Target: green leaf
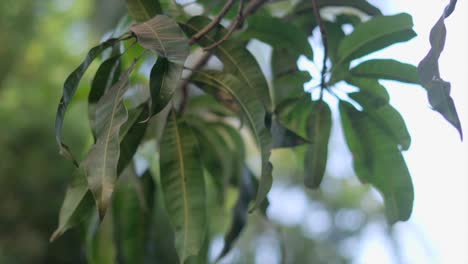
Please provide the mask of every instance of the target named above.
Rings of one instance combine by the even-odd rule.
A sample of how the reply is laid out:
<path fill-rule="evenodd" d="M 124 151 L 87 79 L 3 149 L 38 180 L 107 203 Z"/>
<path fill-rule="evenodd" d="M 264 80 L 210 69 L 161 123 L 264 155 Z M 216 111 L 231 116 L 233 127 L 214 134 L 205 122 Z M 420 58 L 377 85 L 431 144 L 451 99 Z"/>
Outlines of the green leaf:
<path fill-rule="evenodd" d="M 101 221 L 110 203 L 117 175 L 117 169 L 120 151 L 120 147 L 119 132 L 122 125 L 126 122 L 128 117 L 127 112 L 122 100 L 130 75 L 135 65 L 135 61 L 130 68 L 125 72 L 118 82 L 107 91 L 98 102 L 96 109 L 96 136 L 97 134 L 96 142 L 92 147 L 84 161 L 84 168 L 86 169 L 89 187 L 95 198 Z"/>
<path fill-rule="evenodd" d="M 308 35 L 297 26 L 291 23 L 289 23 L 279 18 L 265 15 L 256 15 L 251 17 L 247 20 L 248 26 L 247 30 L 242 33 L 242 38 L 248 40 L 255 38 L 261 41 L 269 44 L 274 48 L 286 48 L 297 58 L 301 55 L 306 55 L 309 59 L 313 59 L 313 52 L 308 41 Z"/>
<path fill-rule="evenodd" d="M 373 18 L 366 22 L 359 24 L 352 33 L 346 36 L 340 44 L 338 48 L 338 56 L 340 59 L 337 64 L 344 63 L 379 50 L 396 43 L 409 40 L 416 36 L 416 33 L 412 30 L 413 24 L 411 16 L 404 13 L 390 16 L 380 16 Z"/>
<path fill-rule="evenodd" d="M 372 104 L 377 105 L 388 104 L 389 100 L 389 95 L 385 87 L 379 83 L 377 79 L 365 78 L 351 77 L 346 80 L 347 83 L 356 87 L 359 88 L 360 92 L 372 99 Z"/>
<path fill-rule="evenodd" d="M 171 62 L 176 64 L 183 65 L 189 53 L 188 41 L 178 24 L 171 18 L 165 15 L 158 15 L 147 21 L 132 26 L 130 30 L 135 34 L 141 46 L 147 49 L 155 52 L 159 55 L 166 58 Z"/>
<path fill-rule="evenodd" d="M 94 60 L 106 49 L 113 46 L 121 40 L 112 38 L 92 48 L 88 53 L 85 59 L 67 78 L 64 84 L 63 89 L 63 93 L 58 107 L 56 116 L 55 125 L 56 140 L 58 144 L 60 150 L 60 154 L 73 161 L 78 168 L 78 163 L 70 151 L 67 145 L 62 142 L 62 129 L 66 111 L 70 102 L 75 94 L 78 87 L 79 82 L 87 69 Z"/>
<path fill-rule="evenodd" d="M 161 181 L 166 207 L 173 226 L 175 230 L 175 239 L 176 247 L 181 264 L 190 256 L 197 255 L 202 245 L 205 237 L 206 223 L 206 208 L 205 187 L 202 164 L 200 159 L 198 141 L 189 126 L 183 122 L 178 122 L 175 112 L 171 112 L 169 116 L 167 124 L 161 140 L 160 153 Z"/>
<path fill-rule="evenodd" d="M 212 49 L 213 53 L 223 62 L 224 67 L 224 71 L 236 76 L 245 83 L 247 88 L 256 94 L 256 95 L 262 102 L 264 106 L 269 112 L 272 110 L 272 106 L 270 94 L 267 82 L 258 63 L 253 56 L 244 46 L 241 42 L 232 39 L 228 39 L 216 47 Z M 196 16 L 191 18 L 188 22 L 181 24 L 182 29 L 190 36 L 195 34 L 212 21 L 204 16 Z M 204 47 L 211 45 L 227 34 L 227 30 L 220 25 L 216 25 L 210 32 L 197 41 L 198 44 Z"/>
<path fill-rule="evenodd" d="M 392 80 L 409 83 L 420 84 L 418 73 L 416 67 L 410 64 L 403 63 L 392 59 L 375 59 L 363 62 L 352 69 L 351 68 L 351 73 L 353 76 L 370 78 Z"/>
<path fill-rule="evenodd" d="M 440 75 L 438 62 L 440 55 L 444 48 L 446 37 L 446 29 L 444 21 L 447 16 L 451 14 L 455 7 L 456 1 L 451 1 L 444 12 L 444 13 L 436 23 L 432 29 L 430 35 L 430 40 L 431 48 L 428 53 L 418 65 L 418 71 L 422 85 L 427 89 L 429 102 L 435 111 L 439 112 L 445 119 L 457 129 L 460 135 L 461 139 L 463 139 L 463 133 L 460 122 L 454 102 L 450 95 L 451 86 L 450 83 L 443 80 Z"/>
<path fill-rule="evenodd" d="M 182 65 L 178 65 L 170 62 L 165 58 L 160 57 L 154 65 L 151 71 L 150 76 L 150 90 L 152 106 L 151 110 L 153 115 L 157 114 L 164 109 L 164 108 L 171 100 L 176 89 L 179 85 L 183 67 Z"/>
<path fill-rule="evenodd" d="M 217 259 L 217 262 L 226 255 L 230 251 L 236 240 L 237 240 L 247 223 L 248 214 L 248 210 L 250 202 L 255 198 L 255 188 L 254 184 L 252 180 L 253 176 L 250 170 L 245 166 L 244 166 L 242 174 L 240 176 L 239 185 L 238 183 L 239 193 L 238 198 L 235 205 L 233 209 L 233 213 L 230 227 L 224 238 L 224 245 L 222 250 L 220 254 Z"/>
<path fill-rule="evenodd" d="M 405 123 L 403 118 L 399 112 L 389 104 L 381 104 L 377 105 L 373 103 L 372 99 L 362 93 L 353 93 L 348 95 L 361 105 L 372 120 L 384 131 L 391 137 L 393 138 L 395 143 L 399 144 L 400 150 L 408 150 L 411 144 L 411 137 L 408 131 Z"/>
<path fill-rule="evenodd" d="M 309 143 L 308 139 L 306 139 L 297 134 L 293 131 L 284 126 L 274 118 L 272 121 L 270 130 L 272 135 L 272 148 L 288 148 L 297 146 Z"/>
<path fill-rule="evenodd" d="M 95 208 L 94 204 L 93 197 L 87 185 L 86 174 L 85 170 L 80 167 L 75 169 L 72 180 L 67 189 L 62 206 L 60 210 L 58 227 L 51 236 L 50 241 L 55 241 L 59 237 L 67 230 L 83 221 L 86 217 L 91 214 L 93 209 Z"/>
<path fill-rule="evenodd" d="M 313 188 L 318 188 L 324 176 L 328 157 L 328 144 L 330 136 L 332 123 L 332 117 L 330 108 L 325 102 L 320 101 L 318 102 L 313 102 L 308 122 L 308 135 L 312 142 L 307 149 L 304 162 L 305 166 L 305 176 L 304 183 L 306 187 Z"/>
<path fill-rule="evenodd" d="M 113 230 L 114 232 L 114 227 L 113 218 L 109 216 L 105 217 L 102 221 L 99 221 L 95 214 L 87 227 L 86 246 L 86 251 L 87 263 L 92 264 L 112 264 L 116 263 L 117 259 L 117 250 Z"/>
<path fill-rule="evenodd" d="M 304 138 L 310 139 L 308 137 L 309 135 L 307 131 L 308 117 L 310 114 L 312 107 L 312 102 L 309 95 L 305 95 L 298 98 L 293 98 L 286 100 L 279 104 L 275 112 L 277 118 L 280 123 L 298 135 Z"/>
<path fill-rule="evenodd" d="M 149 113 L 148 106 L 145 104 L 137 108 L 131 110 L 128 114 L 128 121 L 122 127 L 120 133 L 120 153 L 117 168 L 117 175 L 120 175 L 126 167 L 131 161 L 139 146 L 145 134 L 146 130 L 148 126 L 148 119 Z"/>
<path fill-rule="evenodd" d="M 272 166 L 269 160 L 271 152 L 271 136 L 269 131 L 265 126 L 265 111 L 259 99 L 251 95 L 250 89 L 245 89 L 246 84 L 232 75 L 214 71 L 206 71 L 193 74 L 190 80 L 208 93 L 212 92 L 212 90 L 220 89 L 227 92 L 234 97 L 236 101 L 241 107 L 244 115 L 260 148 L 262 163 L 260 184 L 254 206 L 252 210 L 258 207 L 265 198 L 271 187 L 272 183 Z"/>
<path fill-rule="evenodd" d="M 346 140 L 351 152 L 353 156 L 354 168 L 357 175 L 361 181 L 370 183 L 378 189 L 384 197 L 386 210 L 387 219 L 392 223 L 409 219 L 412 210 L 414 195 L 413 187 L 410 175 L 404 159 L 399 150 L 397 144 L 388 136 L 387 132 L 380 127 L 364 112 L 360 112 L 348 103 L 340 102 L 339 108 Z"/>
<path fill-rule="evenodd" d="M 118 81 L 120 75 L 121 65 L 121 59 L 120 61 L 121 53 L 108 59 L 102 63 L 96 72 L 95 76 L 91 84 L 91 88 L 88 97 L 88 114 L 94 138 L 96 136 L 95 125 L 96 105 L 104 93 L 108 89 Z"/>
<path fill-rule="evenodd" d="M 148 20 L 152 18 L 156 15 L 162 13 L 161 4 L 160 6 L 159 0 L 127 0 L 127 4 L 128 10 L 132 18 L 137 22 L 142 22 Z"/>

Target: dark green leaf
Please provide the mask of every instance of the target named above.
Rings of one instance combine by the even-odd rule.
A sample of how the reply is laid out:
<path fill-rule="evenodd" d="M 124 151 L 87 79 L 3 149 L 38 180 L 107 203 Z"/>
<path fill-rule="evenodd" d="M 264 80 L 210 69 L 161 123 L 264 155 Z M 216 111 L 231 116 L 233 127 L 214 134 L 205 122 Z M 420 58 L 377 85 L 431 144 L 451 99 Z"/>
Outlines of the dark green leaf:
<path fill-rule="evenodd" d="M 87 69 L 92 62 L 106 49 L 113 46 L 121 40 L 115 38 L 106 41 L 92 48 L 88 53 L 85 59 L 67 78 L 64 84 L 63 89 L 63 94 L 60 101 L 57 111 L 55 123 L 55 128 L 56 138 L 58 145 L 60 149 L 60 153 L 69 159 L 73 161 L 76 166 L 78 166 L 78 163 L 70 151 L 68 147 L 62 141 L 62 131 L 63 123 L 66 111 L 68 106 L 76 92 L 79 82 Z"/>
<path fill-rule="evenodd" d="M 354 168 L 357 175 L 361 181 L 370 183 L 378 189 L 384 197 L 387 217 L 390 223 L 407 220 L 411 214 L 413 204 L 414 194 L 413 187 L 410 175 L 404 159 L 399 150 L 397 144 L 388 136 L 387 132 L 380 127 L 364 112 L 360 112 L 348 103 L 340 102 L 340 111 L 345 137 L 348 145 L 353 156 Z"/>
<path fill-rule="evenodd" d="M 415 32 L 412 30 L 413 24 L 411 16 L 404 13 L 390 16 L 378 16 L 366 22 L 359 24 L 351 34 L 346 36 L 340 44 L 338 48 L 338 54 L 339 60 L 338 64 L 344 63 L 379 50 L 396 43 L 409 40 L 416 36 Z"/>
<path fill-rule="evenodd" d="M 190 256 L 197 255 L 202 245 L 205 237 L 206 221 L 206 214 L 205 187 L 202 164 L 200 159 L 199 148 L 197 140 L 191 129 L 183 122 L 177 122 L 175 111 L 169 114 L 167 125 L 161 140 L 160 153 L 161 181 L 166 207 L 173 226 L 175 230 L 175 239 L 176 247 L 181 264 Z"/>
<path fill-rule="evenodd" d="M 305 176 L 304 183 L 306 187 L 313 188 L 319 187 L 325 173 L 328 156 L 328 145 L 332 123 L 332 117 L 330 107 L 325 103 L 321 101 L 317 102 L 313 102 L 308 122 L 308 135 L 312 142 L 307 149 L 304 162 L 305 166 Z"/>
<path fill-rule="evenodd" d="M 302 137 L 308 139 L 307 124 L 308 123 L 307 119 L 309 115 L 312 108 L 312 101 L 308 95 L 305 95 L 298 98 L 294 98 L 283 101 L 277 108 L 275 111 L 278 121 L 290 130 Z"/>
<path fill-rule="evenodd" d="M 246 88 L 248 87 L 262 102 L 267 111 L 272 111 L 272 105 L 268 85 L 259 65 L 251 53 L 240 42 L 230 39 L 225 41 L 220 45 L 212 49 L 214 53 L 223 63 L 225 71 L 237 77 L 246 84 Z M 181 24 L 182 29 L 190 36 L 195 34 L 212 21 L 206 17 L 196 16 L 191 18 L 188 22 Z M 227 30 L 219 24 L 207 34 L 197 41 L 198 44 L 204 47 L 211 45 L 227 34 Z"/>
<path fill-rule="evenodd" d="M 367 95 L 373 101 L 372 103 L 377 106 L 378 105 L 387 104 L 389 101 L 389 95 L 385 87 L 380 84 L 377 79 L 363 78 L 352 77 L 347 79 L 346 82 L 358 88 L 359 88 L 360 92 Z"/>
<path fill-rule="evenodd" d="M 133 19 L 138 22 L 142 22 L 148 20 L 152 18 L 156 15 L 161 13 L 162 11 L 161 6 L 159 2 L 159 0 L 127 0 L 127 4 L 128 10 Z"/>
<path fill-rule="evenodd" d="M 451 1 L 444 12 L 444 13 L 436 23 L 432 29 L 430 35 L 430 39 L 431 49 L 418 66 L 418 71 L 422 85 L 427 89 L 429 101 L 434 110 L 438 112 L 451 124 L 457 129 L 462 139 L 463 139 L 463 133 L 461 125 L 453 99 L 450 96 L 450 83 L 443 80 L 440 75 L 438 62 L 440 55 L 444 48 L 446 37 L 446 29 L 444 21 L 446 17 L 452 13 L 455 7 L 456 1 Z"/>
<path fill-rule="evenodd" d="M 249 89 L 245 89 L 246 84 L 232 75 L 213 71 L 206 71 L 204 72 L 195 73 L 191 78 L 193 82 L 209 93 L 213 90 L 220 89 L 227 92 L 234 97 L 236 101 L 241 107 L 244 115 L 260 148 L 262 161 L 261 178 L 255 204 L 252 210 L 258 207 L 265 198 L 271 187 L 272 183 L 272 166 L 269 160 L 271 148 L 271 134 L 265 126 L 265 111 L 260 100 L 251 95 L 251 91 Z"/>
<path fill-rule="evenodd" d="M 242 33 L 242 37 L 247 40 L 254 38 L 269 44 L 274 48 L 287 48 L 297 59 L 300 55 L 304 55 L 313 60 L 313 52 L 308 41 L 308 35 L 295 25 L 287 22 L 279 18 L 263 15 L 256 15 L 249 18 L 247 22 L 248 23 L 248 27 L 246 31 Z"/>
<path fill-rule="evenodd" d="M 131 27 L 131 30 L 136 36 L 140 45 L 147 49 L 155 52 L 159 55 L 166 58 L 171 62 L 176 64 L 183 65 L 189 53 L 188 41 L 178 24 L 171 18 L 165 15 L 158 15 L 153 18 L 140 24 L 136 24 Z"/>
<path fill-rule="evenodd" d="M 272 148 L 288 148 L 310 143 L 308 140 L 295 133 L 295 132 L 282 125 L 282 124 L 275 119 L 272 120 L 270 131 L 272 135 Z"/>
<path fill-rule="evenodd" d="M 157 114 L 164 109 L 166 105 L 170 102 L 176 89 L 179 85 L 182 72 L 184 66 L 172 63 L 165 58 L 160 57 L 154 65 L 151 71 L 150 76 L 150 89 L 152 106 L 151 110 L 153 115 Z"/>
<path fill-rule="evenodd" d="M 351 74 L 358 77 L 363 77 L 379 79 L 384 79 L 410 83 L 419 84 L 420 83 L 418 73 L 416 67 L 410 64 L 402 63 L 398 61 L 391 59 L 375 59 L 373 60 L 369 60 L 362 63 L 351 69 Z"/>
<path fill-rule="evenodd" d="M 84 165 L 87 175 L 89 187 L 95 198 L 101 221 L 102 220 L 109 205 L 117 176 L 117 169 L 120 151 L 120 146 L 119 132 L 122 125 L 126 122 L 128 117 L 127 112 L 122 100 L 124 94 L 126 90 L 126 86 L 129 80 L 129 76 L 135 65 L 135 61 L 130 68 L 125 72 L 118 82 L 107 91 L 100 99 L 96 107 L 96 142 L 92 147 L 84 161 Z"/>

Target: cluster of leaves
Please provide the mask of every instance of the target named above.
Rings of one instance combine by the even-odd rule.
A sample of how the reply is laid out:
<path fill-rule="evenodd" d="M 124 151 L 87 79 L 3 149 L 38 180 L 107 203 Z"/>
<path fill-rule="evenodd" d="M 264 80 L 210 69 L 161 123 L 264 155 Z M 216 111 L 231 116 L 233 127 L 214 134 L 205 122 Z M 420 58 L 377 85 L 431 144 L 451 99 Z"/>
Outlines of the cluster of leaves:
<path fill-rule="evenodd" d="M 227 203 L 224 197 L 229 186 L 238 188 L 238 198 L 232 209 L 232 223 L 226 235 L 221 257 L 228 252 L 246 224 L 247 212 L 259 209 L 264 215 L 268 204 L 267 195 L 272 185 L 272 165 L 269 160 L 272 148 L 293 148 L 299 145 L 307 145 L 304 161 L 304 184 L 311 188 L 319 187 L 325 172 L 333 111 L 339 111 L 347 143 L 353 156 L 355 173 L 360 180 L 377 188 L 384 197 L 388 220 L 392 223 L 410 218 L 413 200 L 413 185 L 401 151 L 409 149 L 411 139 L 401 115 L 389 103 L 389 95 L 379 80 L 392 80 L 420 84 L 417 67 L 390 59 L 370 59 L 355 65 L 350 62 L 397 43 L 407 41 L 415 36 L 411 16 L 407 14 L 383 16 L 377 8 L 365 1 L 300 1 L 284 14 L 266 1 L 199 1 L 195 4 L 204 7 L 205 15 L 191 16 L 189 10 L 169 1 L 128 0 L 128 9 L 135 24 L 123 23 L 114 32 L 125 32 L 119 37 L 112 37 L 91 49 L 83 62 L 66 80 L 56 119 L 56 137 L 61 153 L 77 166 L 61 209 L 58 227 L 50 240 L 55 239 L 72 226 L 86 221 L 94 249 L 91 259 L 110 257 L 95 250 L 104 238 L 115 240 L 117 252 L 111 253 L 124 261 L 151 258 L 166 259 L 167 263 L 191 261 L 205 263 L 210 239 L 209 212 L 207 186 L 212 182 L 221 205 Z M 97 57 L 102 57 L 102 62 L 95 74 L 88 99 L 88 113 L 95 143 L 80 163 L 62 139 L 62 128 L 66 111 L 86 70 Z M 312 101 L 302 86 L 310 78 L 296 67 L 300 55 L 313 59 L 314 54 L 307 40 L 315 27 L 319 27 L 324 42 L 325 57 L 320 84 L 320 99 Z M 156 53 L 157 59 L 149 73 L 148 96 L 134 106 L 125 100 L 137 91 L 128 88 L 132 79 Z M 132 160 L 136 152 L 148 141 L 156 145 L 157 166 L 136 177 Z M 250 39 L 258 39 L 272 47 L 270 85 L 258 62 L 246 47 Z M 260 151 L 260 173 L 258 181 L 246 164 L 245 141 L 248 137 L 235 126 L 244 124 Z M 429 98 L 435 109 L 447 116 L 446 99 L 428 88 Z M 359 89 L 345 99 L 337 95 L 338 84 L 345 82 Z M 330 19 L 320 18 L 319 9 L 338 6 L 345 8 Z M 111 220 L 117 231 L 104 231 L 96 236 L 95 226 Z M 339 98 L 339 109 L 333 109 L 323 98 L 324 92 Z M 148 253 L 145 247 L 156 239 L 164 242 L 156 253 Z M 190 68 L 187 57 L 204 49 L 200 60 Z M 209 69 L 205 66 L 211 57 L 217 57 L 223 66 Z M 231 23 L 227 29 L 220 23 L 223 18 Z M 354 28 L 349 35 L 344 32 L 345 25 Z M 112 208 L 112 216 L 104 216 Z"/>

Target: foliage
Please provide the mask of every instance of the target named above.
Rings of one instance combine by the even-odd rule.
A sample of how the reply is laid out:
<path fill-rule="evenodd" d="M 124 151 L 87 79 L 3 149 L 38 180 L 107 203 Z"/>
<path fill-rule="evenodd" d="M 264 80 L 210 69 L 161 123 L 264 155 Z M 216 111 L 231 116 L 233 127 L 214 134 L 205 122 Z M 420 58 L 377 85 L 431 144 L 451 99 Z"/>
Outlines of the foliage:
<path fill-rule="evenodd" d="M 71 226 L 85 225 L 89 232 L 89 259 L 97 263 L 113 262 L 117 257 L 123 261 L 141 257 L 150 262 L 164 259 L 182 263 L 206 263 L 210 242 L 214 236 L 210 222 L 214 218 L 207 192 L 209 184 L 213 183 L 219 207 L 232 207 L 232 222 L 225 237 L 225 245 L 219 258 L 226 254 L 247 226 L 247 212 L 261 211 L 265 217 L 268 204 L 267 195 L 272 185 L 274 166 L 270 160 L 272 148 L 287 148 L 293 151 L 304 151 L 302 166 L 305 187 L 319 188 L 325 175 L 331 127 L 341 121 L 347 144 L 353 156 L 354 171 L 361 182 L 374 187 L 383 195 L 388 223 L 408 220 L 411 214 L 414 196 L 412 180 L 401 152 L 410 148 L 411 138 L 401 115 L 389 103 L 389 95 L 378 80 L 390 80 L 420 84 L 427 89 L 430 104 L 461 132 L 461 128 L 450 92 L 450 84 L 440 78 L 437 63 L 445 38 L 444 20 L 453 11 L 456 1 L 452 2 L 431 32 L 431 50 L 418 67 L 391 59 L 365 59 L 368 55 L 394 44 L 408 41 L 416 35 L 411 16 L 405 13 L 386 16 L 366 1 L 299 1 L 295 4 L 289 3 L 286 13 L 265 0 L 239 1 L 199 1 L 194 5 L 205 7 L 203 15 L 195 15 L 189 7 L 184 8 L 170 1 L 127 0 L 129 12 L 134 23 L 122 23 L 116 31 L 124 31 L 120 36 L 113 36 L 90 50 L 83 62 L 65 81 L 56 119 L 56 136 L 61 154 L 72 160 L 77 168 L 62 205 L 58 228 L 50 240 L 55 240 Z M 89 92 L 89 116 L 94 142 L 83 159 L 77 160 L 69 147 L 62 142 L 62 129 L 67 109 L 78 89 L 80 80 L 92 62 L 100 57 L 102 62 L 96 73 Z M 323 42 L 324 57 L 317 91 L 319 96 L 313 100 L 303 91 L 304 77 L 297 67 L 297 59 L 303 55 L 312 60 L 314 56 L 307 39 L 312 34 L 319 34 Z M 248 47 L 251 38 L 268 44 L 272 49 L 270 75 L 265 73 Z M 149 143 L 155 148 L 146 156 L 156 157 L 144 174 L 136 172 L 134 163 L 143 158 L 135 157 Z M 259 151 L 258 178 L 246 164 L 245 146 L 254 141 Z M 136 248 L 135 244 L 145 245 L 149 242 L 166 245 L 168 249 L 156 252 Z M 337 95 L 338 84 L 344 82 L 356 87 L 346 98 Z M 237 188 L 238 198 L 234 206 L 228 203 L 228 188 Z M 135 80 L 147 89 L 146 93 L 128 87 L 129 80 Z M 331 6 L 346 7 L 322 16 L 320 11 Z M 335 96 L 339 102 L 339 108 L 333 107 L 324 94 Z M 107 247 L 108 253 L 101 249 L 102 243 L 115 244 L 117 248 Z M 149 62 L 152 66 L 147 76 L 140 76 Z M 117 180 L 125 174 L 137 175 L 130 180 Z M 344 26 L 352 27 L 352 32 L 345 35 Z M 341 120 L 333 120 L 332 113 L 339 113 Z M 165 234 L 150 235 L 153 229 Z M 218 65 L 210 66 L 214 58 L 218 59 Z M 129 208 L 140 208 L 132 212 L 124 213 Z M 136 188 L 127 188 L 134 181 Z M 150 217 L 156 220 L 149 222 L 144 219 Z M 99 232 L 94 229 L 101 222 Z"/>

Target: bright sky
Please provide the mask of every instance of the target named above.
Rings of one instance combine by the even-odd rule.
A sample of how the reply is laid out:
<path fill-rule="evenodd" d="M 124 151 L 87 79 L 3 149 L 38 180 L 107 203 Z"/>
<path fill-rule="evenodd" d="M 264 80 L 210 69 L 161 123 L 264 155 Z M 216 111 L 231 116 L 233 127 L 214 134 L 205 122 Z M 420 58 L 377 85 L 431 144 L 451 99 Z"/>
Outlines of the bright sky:
<path fill-rule="evenodd" d="M 456 264 L 468 263 L 468 141 L 461 143 L 457 132 L 439 114 L 429 109 L 425 92 L 417 87 L 388 82 L 387 86 L 391 95 L 392 103 L 402 114 L 405 119 L 413 140 L 410 150 L 404 154 L 415 184 L 415 204 L 411 221 L 397 225 L 397 232 L 404 251 L 403 257 L 407 263 L 443 263 Z M 465 133 L 468 134 L 468 35 L 466 29 L 468 22 L 468 1 L 459 1 L 456 10 L 446 21 L 448 33 L 445 49 L 440 60 L 441 77 L 452 83 L 452 93 Z M 404 61 L 416 64 L 423 58 L 429 49 L 428 39 L 430 28 L 440 16 L 443 9 L 448 2 L 439 0 L 434 1 L 420 0 L 407 1 L 403 0 L 387 1 L 392 5 L 386 13 L 408 12 L 413 16 L 417 37 L 410 42 L 390 48 L 383 53 L 391 57 L 397 57 Z M 382 248 L 377 245 L 377 239 L 365 246 L 357 263 L 375 263 L 375 259 L 382 259 Z M 427 255 L 427 250 L 431 251 L 431 255 Z"/>

